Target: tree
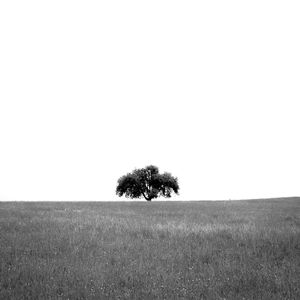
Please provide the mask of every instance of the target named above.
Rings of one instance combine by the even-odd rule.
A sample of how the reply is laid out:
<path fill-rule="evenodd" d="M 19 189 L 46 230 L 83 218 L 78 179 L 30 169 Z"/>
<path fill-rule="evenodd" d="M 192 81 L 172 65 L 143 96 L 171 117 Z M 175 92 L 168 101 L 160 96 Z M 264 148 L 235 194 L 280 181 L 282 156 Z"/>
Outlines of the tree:
<path fill-rule="evenodd" d="M 178 180 L 169 173 L 160 174 L 159 169 L 155 166 L 151 165 L 141 169 L 136 169 L 132 172 L 119 178 L 116 190 L 116 194 L 121 197 L 122 196 L 133 198 L 139 198 L 143 196 L 147 201 L 151 201 L 151 200 L 160 196 L 170 198 L 173 190 L 177 195 L 179 190 Z"/>

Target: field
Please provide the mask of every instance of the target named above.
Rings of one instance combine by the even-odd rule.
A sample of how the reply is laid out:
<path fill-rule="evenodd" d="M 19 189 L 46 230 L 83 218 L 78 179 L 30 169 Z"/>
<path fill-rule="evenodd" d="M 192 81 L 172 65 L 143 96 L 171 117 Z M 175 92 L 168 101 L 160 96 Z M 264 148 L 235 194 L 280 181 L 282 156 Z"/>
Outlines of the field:
<path fill-rule="evenodd" d="M 282 198 L 269 200 L 198 202 L 121 202 L 0 202 L 0 299 L 300 299 L 300 198 Z"/>

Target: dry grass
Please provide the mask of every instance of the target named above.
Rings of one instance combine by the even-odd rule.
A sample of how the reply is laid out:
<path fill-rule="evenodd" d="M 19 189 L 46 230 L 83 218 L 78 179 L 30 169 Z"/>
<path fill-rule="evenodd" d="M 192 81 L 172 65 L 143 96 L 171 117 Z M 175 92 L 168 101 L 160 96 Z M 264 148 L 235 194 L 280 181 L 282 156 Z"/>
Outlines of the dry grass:
<path fill-rule="evenodd" d="M 300 198 L 268 200 L 215 202 L 132 202 L 98 203 L 94 202 L 78 203 L 63 202 L 59 203 L 0 203 L 0 299 L 300 299 Z"/>

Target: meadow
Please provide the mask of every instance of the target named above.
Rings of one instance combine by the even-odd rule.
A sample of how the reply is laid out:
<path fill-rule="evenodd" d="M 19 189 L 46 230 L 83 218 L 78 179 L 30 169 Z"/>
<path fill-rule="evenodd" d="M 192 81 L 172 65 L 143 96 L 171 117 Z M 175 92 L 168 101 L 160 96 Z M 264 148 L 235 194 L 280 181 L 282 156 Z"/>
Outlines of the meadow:
<path fill-rule="evenodd" d="M 0 202 L 0 299 L 300 299 L 300 198 L 283 198 L 270 200 L 224 201 L 149 202 L 144 201 L 136 202 Z"/>

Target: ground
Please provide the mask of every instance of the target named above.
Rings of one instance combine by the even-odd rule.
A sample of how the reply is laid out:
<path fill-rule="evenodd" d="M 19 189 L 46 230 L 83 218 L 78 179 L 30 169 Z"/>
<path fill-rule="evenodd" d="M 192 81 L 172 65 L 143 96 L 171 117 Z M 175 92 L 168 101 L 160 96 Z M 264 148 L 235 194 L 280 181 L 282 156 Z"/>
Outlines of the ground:
<path fill-rule="evenodd" d="M 0 299 L 300 299 L 300 198 L 242 201 L 154 202 L 52 202 L 0 202 Z"/>

